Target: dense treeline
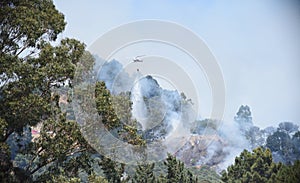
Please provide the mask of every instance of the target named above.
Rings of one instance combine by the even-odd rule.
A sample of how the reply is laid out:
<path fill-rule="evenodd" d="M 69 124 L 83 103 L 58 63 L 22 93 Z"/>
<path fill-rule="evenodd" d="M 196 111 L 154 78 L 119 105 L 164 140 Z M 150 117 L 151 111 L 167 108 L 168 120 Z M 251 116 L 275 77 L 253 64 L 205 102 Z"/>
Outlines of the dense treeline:
<path fill-rule="evenodd" d="M 270 150 L 259 147 L 259 148 L 254 149 L 252 153 L 245 150 L 239 156 L 235 158 L 234 164 L 228 167 L 227 171 L 223 171 L 222 176 L 222 180 L 225 182 L 273 182 L 280 182 L 285 183 L 283 182 L 288 182 L 292 183 L 300 181 L 300 161 L 298 160 L 293 163 L 293 165 L 285 165 L 281 163 L 275 163 L 272 158 L 272 154 Z"/>

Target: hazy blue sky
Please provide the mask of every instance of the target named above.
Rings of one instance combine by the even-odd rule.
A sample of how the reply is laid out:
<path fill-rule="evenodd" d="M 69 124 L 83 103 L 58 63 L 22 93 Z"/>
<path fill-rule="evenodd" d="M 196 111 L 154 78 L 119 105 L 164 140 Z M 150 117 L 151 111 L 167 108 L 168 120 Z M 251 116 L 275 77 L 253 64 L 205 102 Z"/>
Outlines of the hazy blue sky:
<path fill-rule="evenodd" d="M 84 42 L 89 46 L 101 35 L 115 27 L 133 21 L 147 19 L 155 19 L 175 22 L 188 28 L 204 40 L 217 59 L 223 72 L 226 88 L 226 102 L 225 121 L 233 118 L 240 105 L 245 104 L 249 105 L 252 110 L 254 124 L 264 127 L 284 121 L 291 121 L 300 124 L 300 2 L 289 0 L 285 1 L 277 0 L 250 0 L 238 1 L 192 0 L 188 1 L 170 0 L 161 1 L 157 0 L 146 1 L 130 0 L 117 1 L 113 0 L 108 1 L 100 0 L 87 1 L 79 0 L 54 0 L 55 4 L 60 11 L 64 13 L 67 23 L 66 31 L 60 37 L 73 37 Z M 207 110 L 202 116 L 207 117 Z"/>

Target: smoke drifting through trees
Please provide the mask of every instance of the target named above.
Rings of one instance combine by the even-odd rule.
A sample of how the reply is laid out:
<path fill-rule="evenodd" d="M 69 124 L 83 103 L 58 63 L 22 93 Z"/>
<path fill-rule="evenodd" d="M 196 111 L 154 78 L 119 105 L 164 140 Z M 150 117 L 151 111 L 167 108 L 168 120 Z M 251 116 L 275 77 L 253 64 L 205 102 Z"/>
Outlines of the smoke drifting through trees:
<path fill-rule="evenodd" d="M 138 128 L 147 142 L 158 141 L 162 142 L 166 152 L 173 153 L 187 164 L 192 166 L 205 165 L 211 166 L 220 171 L 234 162 L 234 158 L 238 155 L 245 149 L 250 150 L 259 146 L 267 147 L 272 150 L 275 161 L 281 161 L 287 163 L 299 158 L 299 148 L 297 149 L 295 145 L 299 142 L 299 134 L 295 136 L 298 126 L 291 123 L 281 123 L 276 134 L 276 127 L 269 127 L 262 129 L 253 125 L 251 111 L 249 106 L 241 106 L 233 120 L 220 122 L 212 119 L 195 119 L 195 112 L 192 108 L 192 103 L 176 91 L 172 91 L 161 88 L 156 80 L 151 76 L 143 77 L 139 71 L 130 75 L 124 71 L 122 64 L 115 60 L 109 62 L 99 61 L 102 65 L 97 79 L 104 81 L 112 94 L 117 95 L 122 92 L 130 91 L 131 99 L 133 103 L 132 115 L 138 122 Z M 276 148 L 281 145 L 272 143 L 278 136 L 285 136 L 286 141 L 280 143 L 289 142 L 288 152 L 279 152 Z"/>

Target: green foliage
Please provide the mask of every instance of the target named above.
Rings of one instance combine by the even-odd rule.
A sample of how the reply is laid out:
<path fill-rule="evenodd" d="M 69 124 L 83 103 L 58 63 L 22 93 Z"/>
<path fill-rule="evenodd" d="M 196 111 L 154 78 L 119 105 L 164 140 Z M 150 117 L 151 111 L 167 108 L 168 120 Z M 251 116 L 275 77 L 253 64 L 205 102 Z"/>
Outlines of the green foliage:
<path fill-rule="evenodd" d="M 281 166 L 279 163 L 279 165 L 275 164 L 272 160 L 272 154 L 270 150 L 269 149 L 263 150 L 261 147 L 254 149 L 252 153 L 245 150 L 240 154 L 240 156 L 235 158 L 235 163 L 227 168 L 227 171 L 222 172 L 222 180 L 225 182 L 266 182 L 270 179 L 275 177 L 273 176 L 276 175 L 279 170 Z"/>
<path fill-rule="evenodd" d="M 131 111 L 132 107 L 132 103 L 130 99 L 130 93 L 128 92 L 121 92 L 121 93 L 117 95 L 111 96 L 112 100 L 113 107 L 115 112 L 119 119 L 121 123 L 126 124 L 131 126 L 135 126 L 137 125 L 135 120 L 132 120 L 132 113 Z"/>
<path fill-rule="evenodd" d="M 275 177 L 274 180 L 276 180 L 276 182 L 285 183 L 289 183 L 300 182 L 300 160 L 296 160 L 293 165 L 282 165 L 279 171 Z"/>
<path fill-rule="evenodd" d="M 181 162 L 180 162 L 173 156 L 169 154 L 168 155 L 168 156 L 165 162 L 165 164 L 167 167 L 167 176 L 168 182 L 178 182 L 181 176 L 179 175 L 183 172 L 181 172 L 182 166 Z"/>
<path fill-rule="evenodd" d="M 184 167 L 184 163 L 178 160 L 173 156 L 169 154 L 168 155 L 168 156 L 164 163 L 167 168 L 167 173 L 166 177 L 167 183 L 181 182 L 184 183 L 193 183 L 198 181 L 196 177 L 187 169 Z"/>
<path fill-rule="evenodd" d="M 6 131 L 8 136 L 14 132 L 21 132 L 25 125 L 33 126 L 42 120 L 47 119 L 51 114 L 51 103 L 54 99 L 51 95 L 51 90 L 55 87 L 60 86 L 61 83 L 68 79 L 72 79 L 75 69 L 75 65 L 78 60 L 81 53 L 83 52 L 84 46 L 76 40 L 66 39 L 61 41 L 61 45 L 54 47 L 49 44 L 51 43 L 44 43 L 41 47 L 38 57 L 31 57 L 26 59 L 14 56 L 12 60 L 8 60 L 0 55 L 1 62 L 7 63 L 5 70 L 1 72 L 2 76 L 7 76 L 1 81 L 6 83 L 1 87 L 0 92 L 1 97 L 0 100 L 2 104 L 0 107 L 1 116 L 8 124 Z"/>
<path fill-rule="evenodd" d="M 44 182 L 49 183 L 54 183 L 58 182 L 63 183 L 80 183 L 80 179 L 75 177 L 71 178 L 69 178 L 65 176 L 61 175 L 57 176 L 56 175 L 52 175 L 50 180 L 47 180 Z"/>
<path fill-rule="evenodd" d="M 9 0 L 5 0 L 0 3 L 1 12 L 0 15 L 0 24 L 1 36 L 0 49 L 2 53 L 9 53 L 12 55 L 19 55 L 26 49 L 33 47 L 37 47 L 43 42 L 48 41 L 52 41 L 56 40 L 58 34 L 64 30 L 65 26 L 64 15 L 59 12 L 58 11 L 53 4 L 53 2 L 48 0 L 35 0 L 23 1 Z"/>
<path fill-rule="evenodd" d="M 25 154 L 30 155 L 30 159 L 28 164 L 25 170 L 29 172 L 38 180 L 41 181 L 50 179 L 53 174 L 62 174 L 68 177 L 75 177 L 80 170 L 84 170 L 89 173 L 91 172 L 91 168 L 90 163 L 91 159 L 90 154 L 95 152 L 88 144 L 82 136 L 79 127 L 75 121 L 70 121 L 66 120 L 65 115 L 60 113 L 57 107 L 57 114 L 50 119 L 44 121 L 40 132 L 40 136 L 31 143 L 29 148 Z"/>
<path fill-rule="evenodd" d="M 93 183 L 108 183 L 108 181 L 104 178 L 100 176 L 98 176 L 93 173 L 94 174 L 91 174 L 88 178 L 88 182 Z"/>
<path fill-rule="evenodd" d="M 109 91 L 106 87 L 104 82 L 97 82 L 95 87 L 96 103 L 97 109 L 99 114 L 102 118 L 102 122 L 107 129 L 111 131 L 115 136 L 128 143 L 135 145 L 145 145 L 145 141 L 143 140 L 142 136 L 138 134 L 137 125 L 137 121 L 132 119 L 131 113 L 132 105 L 130 98 L 128 93 L 121 93 L 120 95 L 112 96 Z"/>
<path fill-rule="evenodd" d="M 216 170 L 214 170 L 208 166 L 204 165 L 203 165 L 199 167 L 190 167 L 189 169 L 193 174 L 197 176 L 199 182 L 203 182 L 218 183 L 222 183 L 221 178 L 219 174 L 214 171 Z"/>
<path fill-rule="evenodd" d="M 117 183 L 121 183 L 121 179 L 123 176 L 125 168 L 125 164 L 115 162 L 108 158 L 104 157 L 100 163 L 98 164 L 101 166 L 106 178 L 109 181 L 107 182 Z M 125 180 L 124 181 L 125 183 Z"/>
<path fill-rule="evenodd" d="M 75 75 L 77 76 L 76 80 L 77 78 L 76 82 L 83 82 L 84 79 L 89 78 L 90 74 L 93 74 L 93 67 L 95 63 L 95 60 L 92 54 L 87 51 L 85 51 L 80 58 L 80 62 L 77 63 L 76 71 Z"/>
<path fill-rule="evenodd" d="M 21 132 L 26 125 L 33 126 L 42 120 L 47 119 L 51 114 L 51 89 L 68 79 L 73 77 L 75 66 L 83 52 L 84 48 L 83 44 L 73 39 L 67 39 L 61 40 L 60 44 L 56 46 L 51 46 L 50 41 L 55 41 L 57 36 L 64 28 L 65 24 L 63 15 L 57 11 L 51 1 L 41 0 L 19 1 L 6 1 L 0 3 L 1 8 L 0 29 L 0 50 L 0 79 L 1 83 L 0 88 L 0 118 L 6 121 L 7 125 L 5 131 L 4 142 L 12 132 Z"/>
<path fill-rule="evenodd" d="M 13 178 L 13 176 L 11 175 L 13 172 L 13 166 L 11 161 L 10 160 L 10 154 L 9 147 L 6 143 L 0 142 L 0 177 L 3 182 L 12 182 Z"/>
<path fill-rule="evenodd" d="M 53 89 L 64 85 L 65 80 L 72 80 L 76 65 L 84 51 L 84 45 L 78 41 L 73 39 L 63 39 L 53 47 L 52 41 L 56 40 L 58 34 L 62 32 L 65 26 L 64 17 L 55 7 L 52 1 L 46 0 L 33 0 L 23 1 L 5 0 L 0 2 L 0 66 L 0 100 L 1 104 L 0 109 L 0 124 L 1 136 L 0 140 L 1 146 L 1 158 L 2 170 L 0 179 L 9 182 L 13 182 L 37 180 L 51 180 L 53 175 L 57 176 L 62 175 L 69 177 L 75 176 L 80 169 L 84 169 L 88 171 L 87 153 L 92 150 L 81 136 L 79 129 L 75 121 L 69 121 L 65 119 L 65 114 L 61 113 L 59 106 L 59 95 L 55 94 Z M 40 135 L 36 140 L 24 146 L 20 141 L 32 136 L 23 133 L 28 127 L 37 125 L 38 123 L 42 123 L 42 127 Z M 14 155 L 8 152 L 6 143 L 10 144 L 11 148 L 18 150 L 12 153 L 18 152 L 17 159 L 13 161 Z M 14 143 L 23 148 L 15 148 Z"/>
<path fill-rule="evenodd" d="M 135 176 L 134 174 L 132 182 L 137 183 L 155 183 L 155 177 L 153 171 L 155 164 L 153 163 L 149 164 L 146 164 L 138 165 L 137 169 L 136 167 Z"/>
<path fill-rule="evenodd" d="M 102 122 L 108 130 L 116 129 L 117 128 L 121 126 L 120 120 L 118 118 L 117 114 L 115 113 L 110 92 L 106 87 L 104 82 L 97 82 L 95 88 L 96 104 L 99 115 L 102 117 Z"/>
<path fill-rule="evenodd" d="M 64 16 L 56 9 L 51 0 L 2 0 L 0 4 L 0 103 L 0 182 L 56 182 L 75 183 L 83 181 L 80 175 L 87 174 L 85 181 L 94 182 L 128 182 L 130 178 L 125 172 L 125 164 L 115 162 L 103 156 L 101 161 L 94 157 L 99 156 L 81 135 L 79 126 L 76 121 L 66 119 L 66 114 L 61 111 L 59 101 L 62 94 L 54 90 L 58 88 L 64 88 L 68 93 L 74 78 L 75 67 L 77 67 L 82 79 L 92 73 L 91 69 L 94 64 L 93 56 L 89 53 L 84 51 L 84 44 L 76 40 L 66 38 L 56 44 L 52 44 L 65 27 Z M 229 167 L 222 177 L 225 182 L 264 182 L 268 181 L 289 182 L 299 182 L 300 161 L 288 166 L 273 163 L 271 151 L 258 148 L 252 153 L 245 151 L 235 160 L 235 164 Z M 145 145 L 145 141 L 139 133 L 137 129 L 138 122 L 131 117 L 132 104 L 130 100 L 130 93 L 122 93 L 113 97 L 103 82 L 98 82 L 95 89 L 97 109 L 102 118 L 102 122 L 106 128 L 121 140 L 134 145 Z M 198 173 L 193 173 L 173 156 L 169 155 L 164 163 L 167 172 L 156 177 L 154 172 L 155 164 L 138 165 L 132 179 L 133 182 L 198 182 L 197 177 L 193 174 L 202 175 Z M 289 154 L 291 144 L 298 148 L 300 134 L 298 131 L 291 140 L 284 133 L 279 132 L 268 138 L 268 147 L 274 150 L 287 149 L 283 154 Z M 156 93 L 153 97 L 145 98 L 145 102 L 149 113 L 149 124 L 154 126 L 163 115 L 162 110 L 165 106 L 159 101 L 159 97 Z M 234 119 L 241 124 L 252 124 L 251 112 L 248 106 L 242 106 Z M 30 128 L 39 124 L 42 126 L 39 137 L 31 140 Z M 205 125 L 215 130 L 218 125 L 213 121 L 205 121 L 197 125 Z M 105 178 L 98 175 L 93 164 L 99 164 L 103 171 Z M 295 128 L 288 123 L 284 123 L 281 128 L 289 131 Z M 178 111 L 182 106 L 178 103 L 174 103 L 174 108 Z M 69 81 L 69 86 L 65 86 L 65 81 Z M 186 97 L 182 96 L 187 105 Z M 66 110 L 72 111 L 66 106 Z M 159 105 L 159 109 L 153 107 Z"/>

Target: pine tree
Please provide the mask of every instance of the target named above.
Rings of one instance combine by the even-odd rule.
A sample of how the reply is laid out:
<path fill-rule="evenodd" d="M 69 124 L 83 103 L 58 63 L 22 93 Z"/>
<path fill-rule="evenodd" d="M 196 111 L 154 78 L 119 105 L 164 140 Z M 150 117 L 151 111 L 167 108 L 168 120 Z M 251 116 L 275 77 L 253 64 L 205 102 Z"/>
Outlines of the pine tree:
<path fill-rule="evenodd" d="M 96 176 L 94 173 L 92 174 L 88 177 L 88 182 L 95 183 L 108 183 L 108 181 L 104 178 L 100 176 Z"/>
<path fill-rule="evenodd" d="M 119 121 L 118 117 L 115 112 L 110 92 L 106 87 L 104 82 L 97 82 L 95 87 L 95 91 L 96 101 L 97 110 L 102 119 L 102 122 L 108 130 L 112 130 L 117 128 L 121 126 L 120 119 Z"/>
<path fill-rule="evenodd" d="M 246 150 L 243 151 L 240 155 L 240 156 L 235 158 L 235 163 L 227 168 L 227 171 L 222 172 L 222 181 L 227 182 L 266 182 L 270 179 L 273 178 L 274 180 L 274 174 L 277 174 L 281 166 L 276 164 L 272 161 L 272 154 L 270 150 L 269 149 L 265 149 L 265 150 L 260 147 L 255 149 L 254 149 L 252 153 L 251 153 Z"/>
<path fill-rule="evenodd" d="M 168 156 L 165 162 L 164 163 L 167 167 L 167 177 L 166 175 L 167 181 L 169 183 L 174 182 L 178 182 L 179 180 L 180 175 L 179 168 L 179 164 L 175 157 L 169 154 L 168 155 Z"/>
<path fill-rule="evenodd" d="M 135 183 L 154 183 L 155 181 L 155 177 L 153 171 L 155 164 L 153 163 L 149 164 L 144 164 L 138 165 L 135 171 L 135 176 L 134 174 L 132 182 L 133 181 Z"/>
<path fill-rule="evenodd" d="M 289 183 L 300 182 L 300 160 L 296 160 L 293 165 L 282 165 L 275 178 L 276 182 L 285 183 Z"/>
<path fill-rule="evenodd" d="M 107 180 L 112 183 L 121 183 L 121 179 L 124 173 L 125 168 L 125 164 L 114 162 L 116 161 L 113 161 L 109 158 L 103 157 L 101 162 L 98 164 L 101 166 Z"/>
<path fill-rule="evenodd" d="M 102 122 L 107 129 L 114 135 L 121 140 L 122 140 L 133 145 L 145 145 L 145 142 L 140 134 L 138 134 L 137 125 L 136 127 L 137 121 L 132 118 L 131 114 L 132 104 L 128 94 L 124 93 L 114 96 L 112 96 L 110 92 L 106 87 L 105 82 L 97 82 L 95 87 L 96 103 L 97 109 L 99 114 L 102 118 Z"/>
<path fill-rule="evenodd" d="M 197 182 L 197 178 L 188 170 L 184 167 L 184 163 L 176 159 L 176 157 L 175 157 L 170 154 L 168 154 L 168 156 L 165 161 L 163 165 L 167 166 L 167 172 L 166 179 L 168 183 L 180 182 L 185 183 L 192 183 Z"/>

